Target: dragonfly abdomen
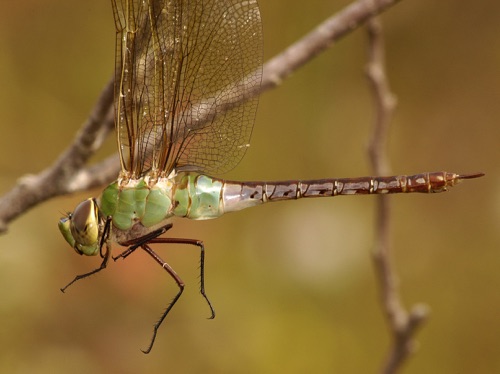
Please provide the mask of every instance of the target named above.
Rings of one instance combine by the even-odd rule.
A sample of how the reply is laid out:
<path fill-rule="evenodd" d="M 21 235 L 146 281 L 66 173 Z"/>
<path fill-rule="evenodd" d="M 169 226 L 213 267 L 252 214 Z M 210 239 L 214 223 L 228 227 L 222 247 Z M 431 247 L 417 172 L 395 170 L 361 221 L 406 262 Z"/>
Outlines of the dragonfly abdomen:
<path fill-rule="evenodd" d="M 464 179 L 476 178 L 483 174 L 460 175 L 446 172 L 431 172 L 407 176 L 407 175 L 379 177 L 339 178 L 311 180 L 298 180 L 267 182 L 237 182 L 225 181 L 224 186 L 223 199 L 225 212 L 235 211 L 268 202 L 313 197 L 331 197 L 341 195 L 355 195 L 401 193 L 434 193 L 446 191 L 448 187 L 452 187 Z"/>

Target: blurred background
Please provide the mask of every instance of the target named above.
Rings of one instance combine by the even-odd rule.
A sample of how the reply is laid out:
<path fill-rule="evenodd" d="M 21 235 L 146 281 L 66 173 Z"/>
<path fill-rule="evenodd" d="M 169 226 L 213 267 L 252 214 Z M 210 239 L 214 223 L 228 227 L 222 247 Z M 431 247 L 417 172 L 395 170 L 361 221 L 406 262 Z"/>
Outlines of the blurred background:
<path fill-rule="evenodd" d="M 334 372 L 351 373 L 378 372 L 390 344 L 379 301 L 378 290 L 370 255 L 374 240 L 374 197 L 346 197 L 272 204 L 204 222 L 177 221 L 171 236 L 202 239 L 207 247 L 206 288 L 218 317 L 208 321 L 209 310 L 198 290 L 199 251 L 182 245 L 157 250 L 177 271 L 188 285 L 184 294 L 163 325 L 149 357 L 139 351 L 149 343 L 153 324 L 178 289 L 164 271 L 141 252 L 111 265 L 101 274 L 73 285 L 64 295 L 58 290 L 76 276 L 98 266 L 99 259 L 76 256 L 57 231 L 57 220 L 85 197 L 99 195 L 100 189 L 77 195 L 57 198 L 38 206 L 12 223 L 8 233 L 0 238 L 0 371 L 15 373 L 93 372 L 266 373 Z M 393 196 L 394 259 L 405 305 L 424 302 L 432 309 L 431 317 L 418 334 L 418 352 L 406 365 L 404 373 L 500 372 L 500 250 L 499 222 L 500 132 L 500 3 L 493 0 L 466 2 L 443 0 L 436 2 L 403 1 L 383 15 L 389 79 L 399 101 L 390 136 L 390 154 L 394 174 L 444 170 L 460 173 L 483 171 L 487 177 L 470 181 L 445 194 Z M 3 10 L 0 14 L 0 194 L 7 192 L 21 176 L 46 169 L 70 143 L 112 73 L 114 61 L 114 25 L 109 1 L 0 0 Z M 365 150 L 373 117 L 372 101 L 365 75 L 367 33 L 360 28 L 297 72 L 277 89 L 262 95 L 250 149 L 238 167 L 223 177 L 246 180 L 347 177 L 371 174 Z M 266 61 L 346 5 L 349 1 L 273 1 L 261 1 Z M 92 161 L 97 162 L 116 151 L 112 138 Z"/>

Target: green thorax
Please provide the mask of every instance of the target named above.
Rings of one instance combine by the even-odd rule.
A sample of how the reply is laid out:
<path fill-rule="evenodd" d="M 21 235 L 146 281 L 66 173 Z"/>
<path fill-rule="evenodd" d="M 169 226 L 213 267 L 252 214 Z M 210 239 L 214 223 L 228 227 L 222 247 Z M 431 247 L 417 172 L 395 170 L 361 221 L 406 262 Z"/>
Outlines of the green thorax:
<path fill-rule="evenodd" d="M 100 209 L 104 216 L 111 216 L 113 225 L 120 230 L 127 230 L 140 221 L 144 227 L 154 226 L 173 216 L 185 217 L 198 220 L 216 218 L 223 214 L 221 202 L 223 185 L 222 181 L 200 174 L 188 172 L 182 172 L 167 178 L 158 178 L 153 184 L 148 177 L 132 180 L 125 182 L 118 180 L 111 184 L 103 191 L 100 201 Z"/>

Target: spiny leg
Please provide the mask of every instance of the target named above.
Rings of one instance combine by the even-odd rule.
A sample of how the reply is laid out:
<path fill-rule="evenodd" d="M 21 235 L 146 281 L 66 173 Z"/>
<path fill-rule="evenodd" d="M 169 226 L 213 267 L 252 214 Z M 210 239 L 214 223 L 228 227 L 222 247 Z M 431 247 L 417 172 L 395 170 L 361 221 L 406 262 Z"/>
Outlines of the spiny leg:
<path fill-rule="evenodd" d="M 205 292 L 205 251 L 204 244 L 202 241 L 194 239 L 174 238 L 157 238 L 150 240 L 148 244 L 185 244 L 197 246 L 200 248 L 200 292 L 205 299 L 210 308 L 211 314 L 210 319 L 215 318 L 215 311 L 212 305 Z"/>
<path fill-rule="evenodd" d="M 160 258 L 151 248 L 148 244 L 186 244 L 198 246 L 201 250 L 200 259 L 200 292 L 205 299 L 211 311 L 211 315 L 209 319 L 215 318 L 215 312 L 213 307 L 205 292 L 205 281 L 204 277 L 205 271 L 205 251 L 203 242 L 195 239 L 171 238 L 157 238 L 170 229 L 173 225 L 169 224 L 142 237 L 121 244 L 129 247 L 119 255 L 113 258 L 115 261 L 120 258 L 125 258 L 131 254 L 140 247 L 144 250 L 158 263 L 165 269 L 178 285 L 180 290 L 167 307 L 165 311 L 161 316 L 154 326 L 153 336 L 150 345 L 142 352 L 149 353 L 154 344 L 158 330 L 167 315 L 178 300 L 183 292 L 184 288 L 184 283 L 171 266 Z"/>
<path fill-rule="evenodd" d="M 153 331 L 153 335 L 150 343 L 146 350 L 142 350 L 143 353 L 148 354 L 151 350 L 154 344 L 157 334 L 159 328 L 167 315 L 181 296 L 184 290 L 184 283 L 171 266 L 160 258 L 147 244 L 142 244 L 141 247 L 143 249 L 158 263 L 164 268 L 175 281 L 179 287 L 179 291 L 169 304 L 166 309 L 163 313 L 160 318 L 154 325 Z"/>
<path fill-rule="evenodd" d="M 200 249 L 200 292 L 209 306 L 211 313 L 210 319 L 215 318 L 215 312 L 213 307 L 205 292 L 205 251 L 203 242 L 195 239 L 173 238 L 157 238 L 174 226 L 171 222 L 163 227 L 148 234 L 140 238 L 135 239 L 121 244 L 124 246 L 131 246 L 117 256 L 113 257 L 114 261 L 120 258 L 124 259 L 135 251 L 138 247 L 142 247 L 143 244 L 185 244 L 198 246 Z"/>
<path fill-rule="evenodd" d="M 108 240 L 111 224 L 111 217 L 107 217 L 105 225 L 101 238 L 99 251 L 101 256 L 103 260 L 99 268 L 97 268 L 87 273 L 76 276 L 72 281 L 62 288 L 60 290 L 64 293 L 67 288 L 77 281 L 88 277 L 92 275 L 97 273 L 106 268 L 108 262 L 111 257 L 111 250 L 112 250 L 110 241 Z M 106 247 L 106 251 L 103 253 L 102 249 L 105 243 Z"/>

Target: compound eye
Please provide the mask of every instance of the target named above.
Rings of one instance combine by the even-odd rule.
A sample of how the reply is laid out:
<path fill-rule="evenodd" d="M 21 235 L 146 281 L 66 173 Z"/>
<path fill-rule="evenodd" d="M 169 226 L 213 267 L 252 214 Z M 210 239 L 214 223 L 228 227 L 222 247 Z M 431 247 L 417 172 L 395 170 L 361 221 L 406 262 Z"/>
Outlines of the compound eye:
<path fill-rule="evenodd" d="M 99 240 L 99 214 L 97 205 L 93 199 L 87 199 L 78 205 L 73 213 L 69 218 L 71 222 L 70 226 L 71 232 L 76 243 L 85 246 L 93 245 Z"/>

